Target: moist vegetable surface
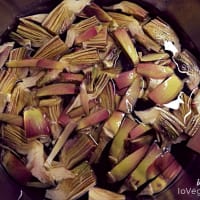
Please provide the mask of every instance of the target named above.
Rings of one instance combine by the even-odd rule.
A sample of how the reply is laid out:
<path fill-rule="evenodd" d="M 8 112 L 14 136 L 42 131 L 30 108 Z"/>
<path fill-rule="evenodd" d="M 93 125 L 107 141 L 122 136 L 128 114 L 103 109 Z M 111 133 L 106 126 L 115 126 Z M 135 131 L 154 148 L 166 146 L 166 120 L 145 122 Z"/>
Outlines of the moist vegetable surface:
<path fill-rule="evenodd" d="M 90 0 L 64 0 L 48 13 L 40 13 L 19 18 L 17 27 L 9 34 L 9 40 L 0 46 L 0 113 L 1 161 L 6 170 L 16 181 L 25 186 L 42 188 L 46 189 L 45 198 L 55 200 L 73 200 L 82 197 L 89 200 L 125 200 L 127 192 L 132 192 L 138 196 L 148 195 L 152 196 L 165 190 L 176 178 L 182 172 L 182 167 L 170 151 L 171 146 L 183 141 L 189 147 L 199 153 L 198 141 L 200 126 L 200 93 L 199 89 L 200 75 L 197 59 L 186 49 L 181 46 L 178 36 L 170 26 L 164 20 L 157 17 L 152 18 L 148 11 L 133 2 L 125 1 L 106 7 L 102 7 Z"/>

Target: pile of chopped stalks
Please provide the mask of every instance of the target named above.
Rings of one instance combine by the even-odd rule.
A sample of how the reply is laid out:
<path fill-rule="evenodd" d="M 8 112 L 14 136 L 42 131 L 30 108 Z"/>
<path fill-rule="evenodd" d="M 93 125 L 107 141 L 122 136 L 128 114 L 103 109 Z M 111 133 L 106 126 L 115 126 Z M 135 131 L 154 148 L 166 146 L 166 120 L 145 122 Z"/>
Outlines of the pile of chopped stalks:
<path fill-rule="evenodd" d="M 161 192 L 169 186 L 182 170 L 181 166 L 169 151 L 172 144 L 182 141 L 186 141 L 188 146 L 198 151 L 197 137 L 200 130 L 200 92 L 198 87 L 200 80 L 200 74 L 196 60 L 189 52 L 181 47 L 178 36 L 167 23 L 158 18 L 150 18 L 148 11 L 132 2 L 124 1 L 108 7 L 103 8 L 89 0 L 64 0 L 49 13 L 43 13 L 19 18 L 18 26 L 10 35 L 10 40 L 0 46 L 0 119 L 1 123 L 0 142 L 2 150 L 1 156 L 2 164 L 11 176 L 21 184 L 30 187 L 40 187 L 46 190 L 45 198 L 55 200 L 74 200 L 88 193 L 88 200 L 125 200 L 127 191 L 132 191 L 140 195 L 153 195 Z"/>

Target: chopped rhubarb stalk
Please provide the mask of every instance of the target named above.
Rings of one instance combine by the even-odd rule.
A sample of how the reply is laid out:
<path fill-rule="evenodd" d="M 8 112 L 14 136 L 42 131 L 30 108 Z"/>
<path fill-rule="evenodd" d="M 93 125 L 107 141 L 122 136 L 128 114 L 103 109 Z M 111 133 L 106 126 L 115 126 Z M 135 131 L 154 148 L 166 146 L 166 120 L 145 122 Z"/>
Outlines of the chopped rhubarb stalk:
<path fill-rule="evenodd" d="M 108 26 L 104 25 L 101 29 L 94 37 L 90 38 L 82 43 L 84 48 L 92 48 L 94 47 L 100 50 L 105 50 L 107 45 L 108 30 Z"/>
<path fill-rule="evenodd" d="M 89 199 L 87 200 L 109 200 L 107 199 L 112 200 L 124 200 L 126 199 L 125 195 L 116 193 L 114 192 L 110 192 L 112 191 L 100 188 L 94 187 L 90 189 L 89 192 Z"/>
<path fill-rule="evenodd" d="M 153 50 L 155 52 L 160 52 L 161 50 L 161 45 L 156 42 L 147 35 L 148 34 L 142 33 L 144 34 L 136 34 L 134 38 L 135 38 L 137 42 L 144 46 L 146 49 L 150 51 L 151 50 Z M 132 26 L 129 28 L 132 33 L 134 28 L 134 27 Z"/>
<path fill-rule="evenodd" d="M 80 97 L 81 103 L 83 107 L 84 111 L 88 116 L 89 112 L 89 97 L 88 95 L 85 81 L 84 80 L 80 86 Z"/>
<path fill-rule="evenodd" d="M 176 160 L 169 165 L 168 166 L 162 173 L 149 183 L 149 185 L 151 188 L 151 193 L 150 195 L 153 195 L 158 193 L 166 189 L 175 179 L 180 173 L 182 170 L 181 164 L 180 166 Z M 143 195 L 149 195 L 149 193 L 147 192 L 148 193 L 143 193 Z"/>
<path fill-rule="evenodd" d="M 101 94 L 99 95 L 100 103 L 101 106 L 104 107 L 112 112 L 118 107 L 118 103 L 116 102 L 115 101 L 115 94 L 116 96 L 115 90 L 115 86 L 113 82 L 114 81 L 109 81 L 107 85 L 105 87 Z M 109 102 L 108 100 L 109 98 Z"/>
<path fill-rule="evenodd" d="M 127 1 L 123 1 L 117 4 L 111 5 L 113 6 L 106 7 L 104 8 L 111 10 L 109 9 L 114 10 L 120 10 L 124 13 L 131 15 L 132 15 L 137 18 L 141 20 L 143 20 L 147 17 L 148 13 L 147 11 L 142 8 L 142 7 L 135 3 Z"/>
<path fill-rule="evenodd" d="M 86 135 L 82 134 L 81 134 L 76 137 L 72 139 L 67 141 L 62 149 L 60 159 L 64 166 L 68 169 L 72 169 L 75 165 L 79 163 L 88 157 L 92 150 L 94 150 L 95 146 L 96 146 L 92 140 Z"/>
<path fill-rule="evenodd" d="M 77 199 L 89 191 L 89 189 L 95 186 L 96 184 L 96 178 L 93 171 L 89 165 L 88 163 L 84 162 L 79 165 L 75 167 L 72 171 L 76 176 L 74 178 L 62 180 L 62 181 L 58 183 L 57 187 L 53 189 L 48 189 L 45 195 L 46 198 L 54 200 L 62 199 L 62 200 L 66 199 L 70 200 L 75 199 Z"/>
<path fill-rule="evenodd" d="M 39 25 L 26 19 L 22 18 L 20 18 L 20 23 L 17 28 L 17 31 L 15 31 L 23 37 L 30 40 L 33 47 L 40 47 L 53 38 L 53 37 L 49 32 Z"/>
<path fill-rule="evenodd" d="M 58 120 L 61 125 L 64 126 L 68 123 L 70 119 L 74 119 L 73 120 L 78 117 L 83 117 L 85 116 L 85 112 L 82 105 L 80 106 L 73 108 L 75 109 L 70 110 L 68 107 L 65 109 L 64 110 L 59 117 L 59 119 Z M 94 101 L 89 101 L 89 109 L 91 109 L 97 104 Z"/>
<path fill-rule="evenodd" d="M 143 26 L 145 33 L 146 31 L 151 38 L 152 38 L 161 45 L 164 46 L 165 42 L 168 41 L 172 42 L 176 48 L 176 49 L 179 53 L 181 48 L 179 41 L 179 39 L 176 34 L 171 28 L 169 25 L 157 19 L 152 19 L 152 20 Z"/>
<path fill-rule="evenodd" d="M 139 58 L 137 52 L 133 43 L 129 35 L 128 36 L 128 32 L 123 28 L 119 28 L 113 32 L 113 34 L 116 39 L 119 43 L 125 52 L 131 60 L 134 63 L 132 64 L 137 64 L 139 62 Z"/>
<path fill-rule="evenodd" d="M 12 92 L 11 96 L 10 101 L 7 107 L 7 112 L 14 114 L 16 114 L 18 115 L 29 102 L 30 104 L 30 101 L 31 97 L 30 99 L 31 94 L 30 90 L 25 87 L 24 87 L 23 83 L 18 83 L 15 87 L 13 91 Z"/>
<path fill-rule="evenodd" d="M 172 100 L 179 94 L 183 87 L 183 83 L 176 75 L 172 75 L 162 83 L 160 84 L 148 94 L 148 97 L 156 103 L 161 105 L 170 102 Z"/>
<path fill-rule="evenodd" d="M 14 114 L 8 113 L 0 113 L 0 121 L 8 123 L 8 124 L 12 124 L 18 126 L 23 126 L 23 120 L 22 116 Z"/>
<path fill-rule="evenodd" d="M 95 125 L 103 121 L 104 121 L 109 118 L 109 114 L 108 110 L 104 109 L 100 109 L 100 110 L 90 114 L 90 115 L 81 119 L 78 124 L 77 129 L 77 130 L 85 128 L 91 126 Z"/>
<path fill-rule="evenodd" d="M 3 70 L 2 72 L 1 70 L 2 74 L 1 72 L 0 77 L 1 75 L 0 80 L 1 80 L 0 85 L 0 91 L 4 93 L 11 93 L 11 92 L 13 89 L 18 79 L 17 75 L 16 75 L 15 71 L 9 70 Z M 4 71 L 5 71 L 5 73 L 3 72 Z"/>
<path fill-rule="evenodd" d="M 34 55 L 33 57 L 36 58 L 45 58 L 52 59 L 58 57 L 64 53 L 65 53 L 67 49 L 67 45 L 61 40 L 59 36 L 56 36 L 54 37 L 45 44 L 39 49 L 37 51 Z"/>
<path fill-rule="evenodd" d="M 140 58 L 140 61 L 143 62 L 151 62 L 161 60 L 165 59 L 163 60 L 165 60 L 169 58 L 170 57 L 168 53 L 151 53 L 146 55 L 145 55 Z"/>
<path fill-rule="evenodd" d="M 136 74 L 134 70 L 130 70 L 130 71 L 123 72 L 118 75 L 114 80 L 116 84 L 118 89 L 121 90 L 123 88 L 129 87 L 133 81 L 137 74 Z"/>
<path fill-rule="evenodd" d="M 86 41 L 94 37 L 98 34 L 99 30 L 100 28 L 101 30 L 101 26 L 97 26 L 95 27 L 95 26 L 88 29 L 76 37 L 75 42 L 75 44 L 79 44 L 84 42 L 85 41 Z"/>
<path fill-rule="evenodd" d="M 62 130 L 62 128 L 60 124 L 58 124 L 58 119 L 61 113 L 62 109 L 62 104 L 63 102 L 61 98 L 57 97 L 54 98 L 41 100 L 39 104 L 41 106 L 39 107 L 45 106 L 47 109 L 48 115 L 50 122 L 49 124 L 53 138 L 56 139 L 58 138 Z"/>
<path fill-rule="evenodd" d="M 125 155 L 125 142 L 128 138 L 130 131 L 138 124 L 133 120 L 132 120 L 127 117 L 126 116 L 122 123 L 112 142 L 112 144 L 110 148 L 109 155 L 110 160 L 115 164 L 122 160 Z"/>
<path fill-rule="evenodd" d="M 140 163 L 137 167 L 131 174 L 129 178 L 130 184 L 133 189 L 136 190 L 147 181 L 148 181 L 146 175 L 148 167 L 157 159 L 157 157 L 161 155 L 162 153 L 162 151 L 159 146 L 155 143 L 150 147 L 150 148 L 147 153 L 143 160 Z"/>
<path fill-rule="evenodd" d="M 118 131 L 120 127 L 122 122 L 125 115 L 124 113 L 118 111 L 114 111 L 110 117 L 105 123 L 103 127 L 103 129 L 105 133 L 108 137 L 113 138 L 116 134 Z"/>
<path fill-rule="evenodd" d="M 5 168 L 9 174 L 10 175 L 18 182 L 23 185 L 24 185 L 29 181 L 31 180 L 32 175 L 30 171 L 28 170 L 23 162 L 13 154 L 11 152 L 7 151 L 8 152 L 4 152 L 2 159 L 2 164 Z"/>
<path fill-rule="evenodd" d="M 39 59 L 25 59 L 21 60 L 11 60 L 6 63 L 6 66 L 9 67 L 36 67 L 37 65 L 37 61 L 38 63 Z"/>
<path fill-rule="evenodd" d="M 25 131 L 27 138 L 32 138 L 44 136 L 49 136 L 50 134 L 50 130 L 49 125 L 47 121 L 47 119 L 45 119 L 45 115 L 43 114 L 39 108 L 29 107 L 24 110 L 24 125 Z"/>
<path fill-rule="evenodd" d="M 13 48 L 14 44 L 14 42 L 7 42 L 9 43 L 4 43 L 4 44 L 0 46 L 0 68 L 2 68 L 6 61 L 9 56 L 10 52 Z"/>
<path fill-rule="evenodd" d="M 51 166 L 51 164 L 55 157 L 62 148 L 68 138 L 75 128 L 76 128 L 77 124 L 72 121 L 70 121 L 66 126 L 65 128 L 59 137 L 51 152 L 46 160 L 44 165 L 47 167 Z"/>
<path fill-rule="evenodd" d="M 119 108 L 118 109 L 123 112 L 128 113 L 132 112 L 135 104 L 139 96 L 142 86 L 142 79 L 139 75 L 135 77 L 132 83 L 126 92 L 121 101 L 119 105 Z"/>
<path fill-rule="evenodd" d="M 41 14 L 36 14 L 28 16 L 23 17 L 23 18 L 34 22 L 39 23 L 41 24 L 47 16 L 49 14 L 43 13 L 39 13 Z"/>
<path fill-rule="evenodd" d="M 42 71 L 33 76 L 27 77 L 22 79 L 22 83 L 24 86 L 24 87 L 28 88 L 36 86 L 38 81 L 46 74 L 44 73 L 46 72 Z"/>
<path fill-rule="evenodd" d="M 90 38 L 97 34 L 97 30 L 98 31 L 95 27 L 99 25 L 100 23 L 96 16 L 92 16 L 92 17 L 87 18 L 77 23 L 72 25 L 67 32 L 66 40 L 65 42 L 69 48 L 73 45 L 75 40 L 77 43 L 82 41 L 84 37 L 84 40 L 85 40 L 85 36 L 87 38 Z M 80 37 L 80 35 L 85 35 L 84 36 Z M 89 35 L 89 37 L 88 36 L 86 33 L 90 34 Z M 81 39 L 81 41 L 76 41 L 79 40 Z"/>
<path fill-rule="evenodd" d="M 139 137 L 149 130 L 151 129 L 151 127 L 145 124 L 141 123 L 135 127 L 130 131 L 129 136 L 131 140 L 133 140 Z"/>
<path fill-rule="evenodd" d="M 111 17 L 98 5 L 93 2 L 90 5 L 86 6 L 84 10 L 83 10 L 86 15 L 90 17 L 92 16 L 96 16 L 98 20 L 100 20 L 102 22 L 111 22 L 113 21 L 112 17 Z"/>
<path fill-rule="evenodd" d="M 10 100 L 10 94 L 8 94 L 0 92 L 0 113 L 4 113 L 3 112 L 7 104 Z"/>
<path fill-rule="evenodd" d="M 58 84 L 54 84 L 48 85 L 38 89 L 36 95 L 39 97 L 53 95 L 60 95 L 75 94 L 76 92 L 76 85 L 74 84 L 68 83 L 64 84 L 66 83 L 56 83 Z"/>
<path fill-rule="evenodd" d="M 136 72 L 142 75 L 143 76 L 156 79 L 163 79 L 168 77 L 172 75 L 174 72 L 172 68 L 168 66 L 157 65 L 152 63 L 140 63 L 136 65 Z"/>
<path fill-rule="evenodd" d="M 112 183 L 123 180 L 126 177 L 136 168 L 139 163 L 144 157 L 148 149 L 148 146 L 146 145 L 133 152 L 126 157 L 120 162 L 110 171 L 108 173 L 108 177 L 110 182 Z"/>
<path fill-rule="evenodd" d="M 82 82 L 84 77 L 82 74 L 68 73 L 64 73 L 64 72 L 59 75 L 62 76 L 58 79 L 62 82 Z"/>
<path fill-rule="evenodd" d="M 62 57 L 61 57 L 60 61 L 68 62 L 69 64 L 73 66 L 73 65 L 77 66 L 78 65 L 84 65 L 89 66 L 98 63 L 100 60 L 98 53 L 96 48 L 86 48 L 88 49 L 84 49 L 78 50 L 74 52 L 67 54 L 66 54 Z"/>
<path fill-rule="evenodd" d="M 75 19 L 77 14 L 82 11 L 82 9 L 91 1 L 89 0 L 82 0 L 78 1 L 66 0 L 64 1 L 63 1 L 56 7 L 51 11 L 45 19 L 42 24 L 42 26 L 54 33 L 57 34 L 61 34 L 65 32 L 68 27 L 72 24 Z"/>
<path fill-rule="evenodd" d="M 27 143 L 27 138 L 26 138 L 24 130 L 20 127 L 19 126 L 11 125 L 7 125 L 3 127 L 2 126 L 2 130 L 1 137 L 2 141 L 6 144 L 11 148 L 15 149 L 18 153 L 17 148 L 20 147 L 22 145 Z"/>

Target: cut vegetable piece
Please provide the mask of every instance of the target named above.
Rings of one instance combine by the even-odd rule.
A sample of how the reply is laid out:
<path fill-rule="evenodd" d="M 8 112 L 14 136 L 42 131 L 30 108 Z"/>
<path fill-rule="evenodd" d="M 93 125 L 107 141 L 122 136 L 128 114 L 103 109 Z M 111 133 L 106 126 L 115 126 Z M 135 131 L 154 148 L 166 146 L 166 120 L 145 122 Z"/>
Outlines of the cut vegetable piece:
<path fill-rule="evenodd" d="M 108 137 L 113 138 L 117 133 L 125 115 L 124 113 L 118 111 L 114 111 L 110 117 L 105 123 L 103 127 L 103 129 L 105 133 Z"/>
<path fill-rule="evenodd" d="M 113 192 L 110 191 L 105 189 L 94 187 L 93 189 L 92 187 L 89 191 L 89 199 L 87 200 L 109 200 L 107 199 L 112 200 L 124 200 L 126 199 L 125 195 L 120 194 Z"/>
<path fill-rule="evenodd" d="M 163 79 L 168 77 L 172 75 L 174 72 L 172 68 L 168 66 L 164 66 L 151 63 L 140 63 L 136 65 L 136 72 L 142 75 L 143 76 L 156 79 Z"/>
<path fill-rule="evenodd" d="M 78 83 L 83 81 L 84 77 L 84 75 L 82 74 L 68 73 L 64 73 L 64 72 L 60 74 L 60 76 L 59 80 L 62 82 L 73 82 L 77 83 L 78 81 Z"/>
<path fill-rule="evenodd" d="M 11 51 L 9 57 L 9 61 L 14 60 L 19 60 L 27 58 L 30 56 L 31 50 L 29 48 L 25 47 L 18 47 L 20 48 L 16 48 Z M 18 68 L 14 68 L 12 69 L 15 73 L 19 79 L 23 79 L 23 78 L 27 77 L 29 71 L 28 67 L 23 69 Z"/>
<path fill-rule="evenodd" d="M 95 16 L 96 16 L 99 21 L 104 22 L 111 22 L 113 21 L 112 17 L 111 17 L 98 5 L 93 2 L 91 2 L 91 4 L 85 7 L 85 9 L 83 11 L 86 15 L 90 17 Z"/>
<path fill-rule="evenodd" d="M 161 45 L 159 44 L 148 36 L 148 35 L 144 33 L 142 34 L 136 34 L 135 37 L 134 37 L 137 42 L 144 46 L 147 50 L 151 51 L 151 50 L 155 52 L 160 52 L 161 50 Z M 134 27 L 131 26 L 129 29 L 130 29 L 130 32 L 133 32 Z"/>
<path fill-rule="evenodd" d="M 146 145 L 133 152 L 126 157 L 120 162 L 110 171 L 108 173 L 108 177 L 110 182 L 112 183 L 123 180 L 123 179 L 131 173 L 137 166 L 141 160 L 142 160 L 146 153 L 148 149 L 148 146 Z"/>
<path fill-rule="evenodd" d="M 4 126 L 2 126 L 1 136 L 2 142 L 6 144 L 9 147 L 16 150 L 18 153 L 18 148 L 27 143 L 27 138 L 26 138 L 24 130 L 21 127 L 13 125 L 8 125 L 8 124 Z"/>
<path fill-rule="evenodd" d="M 143 26 L 144 31 L 146 31 L 150 36 L 151 37 L 156 41 L 163 46 L 164 46 L 165 42 L 172 42 L 175 46 L 178 52 L 180 52 L 181 48 L 179 41 L 179 39 L 176 34 L 171 28 L 169 25 L 157 19 L 154 19 L 152 20 Z"/>
<path fill-rule="evenodd" d="M 64 55 L 60 60 L 61 61 L 67 62 L 71 65 L 85 65 L 89 66 L 95 64 L 100 61 L 100 59 L 96 48 L 90 48 L 86 49 L 81 49 L 69 54 Z"/>
<path fill-rule="evenodd" d="M 11 32 L 10 34 L 10 38 L 17 42 L 19 44 L 23 47 L 27 47 L 30 48 L 31 46 L 31 40 L 29 39 L 27 39 L 23 37 L 19 34 L 15 32 Z"/>
<path fill-rule="evenodd" d="M 79 163 L 85 159 L 87 159 L 89 155 L 96 145 L 94 143 L 87 135 L 81 134 L 82 135 L 77 135 L 77 137 L 67 141 L 62 150 L 60 159 L 64 166 L 68 169 L 72 169 L 75 165 Z"/>
<path fill-rule="evenodd" d="M 4 43 L 4 44 L 0 46 L 0 68 L 2 68 L 6 61 L 9 56 L 10 53 L 14 46 L 14 42 L 6 42 L 8 43 Z"/>
<path fill-rule="evenodd" d="M 135 70 L 129 70 L 131 71 L 121 72 L 114 80 L 116 84 L 118 89 L 121 90 L 123 88 L 129 87 L 133 81 L 134 79 L 137 75 L 135 72 Z"/>
<path fill-rule="evenodd" d="M 44 73 L 46 72 L 42 71 L 40 72 L 39 72 L 35 75 L 23 78 L 22 81 L 22 85 L 27 88 L 30 88 L 36 86 L 37 82 L 46 74 Z"/>
<path fill-rule="evenodd" d="M 26 19 L 20 18 L 20 23 L 17 28 L 17 33 L 21 35 L 22 37 L 30 40 L 33 47 L 40 47 L 50 40 L 53 36 L 47 31 L 39 25 Z"/>
<path fill-rule="evenodd" d="M 157 159 L 158 155 L 159 157 L 162 153 L 162 151 L 159 146 L 155 143 L 153 144 L 152 144 L 146 155 L 142 161 L 141 161 L 137 167 L 131 174 L 129 178 L 130 184 L 133 189 L 136 190 L 148 180 L 146 176 L 147 171 L 148 167 Z"/>
<path fill-rule="evenodd" d="M 61 132 L 62 132 L 62 128 L 61 125 L 58 124 L 58 119 L 62 111 L 62 104 L 63 102 L 61 98 L 57 97 L 54 98 L 41 100 L 40 101 L 39 105 L 40 107 L 44 106 L 46 107 L 48 111 L 48 115 L 50 122 L 49 124 L 53 138 L 56 139 L 59 137 Z"/>
<path fill-rule="evenodd" d="M 36 14 L 28 16 L 23 17 L 23 18 L 34 22 L 39 23 L 41 24 L 47 16 L 49 14 L 43 13 L 38 13 L 40 14 Z"/>
<path fill-rule="evenodd" d="M 89 160 L 89 163 L 94 164 L 92 163 L 97 164 L 98 164 L 101 158 L 104 151 L 104 150 L 111 140 L 111 139 L 108 135 L 104 133 L 104 132 L 103 130 L 100 134 L 99 138 L 98 139 L 98 144 L 91 156 Z"/>
<path fill-rule="evenodd" d="M 179 165 L 177 161 L 174 161 L 158 176 L 151 182 L 150 181 L 149 187 L 152 189 L 149 191 L 145 191 L 145 188 L 142 195 L 153 195 L 158 193 L 162 191 L 168 187 L 175 179 L 180 173 L 182 169 L 181 165 Z"/>
<path fill-rule="evenodd" d="M 100 24 L 99 26 L 95 26 L 90 28 L 79 35 L 75 38 L 75 44 L 80 44 L 87 41 L 88 40 L 89 40 L 96 36 L 102 28 L 102 27 Z M 87 47 L 85 44 L 84 47 Z"/>
<path fill-rule="evenodd" d="M 18 158 L 15 155 L 8 151 L 7 151 L 3 153 L 2 162 L 3 167 L 4 167 L 9 174 L 10 175 L 18 182 L 23 185 L 24 185 L 29 181 L 30 181 L 32 176 L 31 172 L 27 169 L 24 163 Z"/>
<path fill-rule="evenodd" d="M 107 9 L 118 10 L 118 9 L 127 14 L 128 14 L 132 15 L 141 20 L 143 20 L 147 17 L 148 13 L 147 11 L 142 8 L 142 7 L 135 3 L 127 1 L 121 1 L 120 3 L 112 5 L 113 6 L 105 7 Z"/>
<path fill-rule="evenodd" d="M 76 1 L 68 0 L 64 0 L 56 7 L 50 12 L 43 22 L 42 25 L 43 26 L 52 32 L 56 34 L 60 34 L 64 33 L 69 26 L 70 25 L 72 24 L 76 17 L 76 13 L 77 14 L 91 1 L 89 0 L 84 0 Z"/>
<path fill-rule="evenodd" d="M 91 126 L 95 125 L 94 126 L 103 121 L 104 121 L 109 118 L 109 111 L 105 109 L 100 109 L 100 110 L 90 114 L 90 115 L 81 119 L 78 124 L 77 129 L 77 130 L 81 129 Z"/>
<path fill-rule="evenodd" d="M 4 70 L 0 71 L 0 81 L 1 79 L 0 86 L 0 91 L 4 93 L 11 93 L 11 92 L 13 89 L 18 79 L 17 75 L 16 75 L 15 71 L 13 71 L 10 69 L 6 70 Z"/>
<path fill-rule="evenodd" d="M 105 24 L 94 37 L 90 38 L 82 43 L 84 48 L 94 48 L 94 47 L 100 50 L 105 50 L 107 45 L 108 31 L 108 26 L 106 25 Z"/>
<path fill-rule="evenodd" d="M 54 200 L 65 200 L 63 199 L 72 200 L 77 199 L 83 195 L 87 192 L 88 192 L 90 188 L 94 187 L 96 184 L 96 178 L 93 171 L 92 170 L 88 163 L 84 162 L 83 162 L 72 170 L 73 173 L 77 175 L 74 178 L 63 180 L 59 183 L 55 189 L 48 189 L 45 195 L 46 198 Z"/>
<path fill-rule="evenodd" d="M 132 36 L 134 37 L 136 34 L 139 35 L 143 34 L 143 31 L 141 26 L 137 20 L 132 16 L 129 16 L 121 13 L 113 12 L 108 12 L 108 13 L 116 22 L 119 26 L 119 27 L 123 27 L 128 28 L 131 33 Z"/>
<path fill-rule="evenodd" d="M 156 103 L 161 105 L 170 102 L 172 100 L 179 94 L 183 87 L 183 83 L 176 75 L 172 75 L 162 83 L 159 85 L 148 94 L 149 98 L 155 102 Z"/>
<path fill-rule="evenodd" d="M 48 85 L 38 89 L 36 95 L 39 97 L 53 95 L 60 95 L 75 94 L 76 92 L 76 86 L 75 84 L 65 83 L 67 84 L 63 83 L 56 83 L 58 84 L 54 84 Z"/>
<path fill-rule="evenodd" d="M 140 57 L 140 61 L 143 62 L 151 62 L 160 60 L 167 59 L 169 58 L 169 54 L 167 53 L 150 53 L 146 55 Z"/>
<path fill-rule="evenodd" d="M 28 138 L 34 138 L 48 136 L 50 135 L 50 130 L 49 125 L 44 115 L 39 108 L 29 107 L 25 109 L 24 114 L 24 126 L 27 139 Z"/>
<path fill-rule="evenodd" d="M 89 98 L 86 87 L 86 81 L 83 81 L 81 85 L 80 86 L 80 97 L 81 103 L 83 107 L 84 111 L 88 116 L 89 112 Z"/>
<path fill-rule="evenodd" d="M 49 167 L 51 166 L 51 164 L 55 157 L 62 148 L 68 138 L 75 128 L 76 128 L 77 124 L 72 121 L 70 121 L 66 126 L 65 128 L 59 137 L 51 152 L 46 160 L 44 164 L 44 166 Z"/>
<path fill-rule="evenodd" d="M 150 126 L 142 123 L 139 124 L 132 129 L 129 134 L 130 140 L 133 140 L 139 137 L 145 133 L 146 132 L 150 130 L 151 128 Z"/>
<path fill-rule="evenodd" d="M 133 110 L 135 104 L 139 96 L 140 92 L 142 88 L 142 83 L 143 81 L 140 75 L 137 75 L 134 79 L 132 83 L 126 92 L 121 101 L 119 105 L 119 108 L 118 109 L 123 112 L 127 113 L 131 113 Z"/>
<path fill-rule="evenodd" d="M 120 162 L 124 157 L 126 153 L 125 146 L 125 142 L 128 138 L 129 132 L 138 124 L 133 120 L 132 120 L 127 117 L 126 116 L 122 123 L 112 142 L 109 153 L 109 158 L 112 162 L 112 163 L 116 164 Z"/>
<path fill-rule="evenodd" d="M 8 102 L 10 102 L 10 94 L 7 94 L 0 92 L 0 113 L 3 113 L 4 109 L 5 109 Z"/>
<path fill-rule="evenodd" d="M 22 116 L 14 114 L 8 113 L 0 113 L 0 121 L 5 122 L 9 124 L 14 124 L 12 125 L 21 126 L 22 128 L 23 124 L 23 120 Z"/>
<path fill-rule="evenodd" d="M 7 112 L 18 115 L 29 102 L 30 100 L 30 94 L 31 94 L 30 90 L 25 87 L 24 87 L 23 83 L 18 83 L 15 87 L 13 91 L 12 92 L 10 101 L 7 107 Z"/>
<path fill-rule="evenodd" d="M 109 81 L 107 85 L 105 87 L 101 94 L 99 95 L 100 105 L 108 110 L 111 110 L 109 111 L 114 112 L 118 106 L 119 103 L 115 101 L 116 93 L 115 91 L 116 89 L 114 84 L 113 81 Z"/>
<path fill-rule="evenodd" d="M 56 36 L 54 37 L 42 46 L 41 47 L 41 48 L 37 50 L 33 57 L 36 58 L 49 58 L 47 59 L 59 58 L 60 56 L 61 55 L 66 52 L 67 48 L 68 49 L 66 44 L 61 40 L 59 36 Z"/>
<path fill-rule="evenodd" d="M 139 62 L 139 58 L 137 52 L 133 43 L 130 37 L 127 32 L 124 28 L 119 28 L 113 32 L 113 34 L 116 39 L 119 43 L 125 52 L 131 60 L 133 63 L 133 65 L 138 63 Z"/>
<path fill-rule="evenodd" d="M 100 23 L 96 16 L 92 16 L 92 17 L 87 18 L 77 23 L 72 25 L 67 32 L 66 39 L 65 43 L 66 43 L 69 48 L 73 46 L 73 45 L 76 40 L 76 43 L 80 43 L 80 42 L 85 40 L 85 38 L 90 38 L 97 34 L 98 29 L 97 27 Z M 88 35 L 89 33 L 89 37 Z"/>
<path fill-rule="evenodd" d="M 171 139 L 174 140 L 182 134 L 185 128 L 185 124 L 178 119 L 178 118 L 168 111 L 165 110 L 161 108 L 155 108 L 160 111 L 158 117 L 153 125 L 158 131 L 166 135 Z"/>

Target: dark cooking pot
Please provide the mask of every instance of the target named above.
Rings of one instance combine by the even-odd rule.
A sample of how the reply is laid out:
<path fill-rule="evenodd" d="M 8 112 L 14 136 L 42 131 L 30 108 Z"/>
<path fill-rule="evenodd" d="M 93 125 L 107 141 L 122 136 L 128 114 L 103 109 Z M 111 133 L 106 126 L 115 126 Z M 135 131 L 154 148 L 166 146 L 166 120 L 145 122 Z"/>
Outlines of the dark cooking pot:
<path fill-rule="evenodd" d="M 200 0 L 136 0 L 133 2 L 138 2 L 154 14 L 163 17 L 173 28 L 178 34 L 181 40 L 181 43 L 188 49 L 199 59 L 200 53 L 200 17 L 199 13 L 200 7 Z M 195 200 L 200 199 L 200 188 L 198 190 L 198 185 L 200 186 L 200 155 L 187 148 L 182 143 L 174 146 L 172 150 L 184 169 L 182 173 L 171 187 L 167 190 L 156 196 L 154 199 L 162 200 Z M 5 40 L 9 31 L 14 25 L 15 20 L 17 16 L 22 16 L 49 10 L 55 6 L 58 2 L 57 0 L 1 0 L 0 3 L 0 35 L 2 36 L 0 42 Z M 43 192 L 39 189 L 33 189 L 21 187 L 8 176 L 2 167 L 0 167 L 0 192 L 1 196 L 0 199 L 11 200 L 19 199 L 18 198 L 23 190 L 23 194 L 20 200 L 30 200 L 34 199 L 41 200 L 43 199 Z M 99 0 L 99 4 L 103 5 L 107 5 L 118 2 L 117 0 Z M 134 197 L 130 197 L 131 200 L 135 199 Z M 145 199 L 150 199 L 146 197 Z"/>

